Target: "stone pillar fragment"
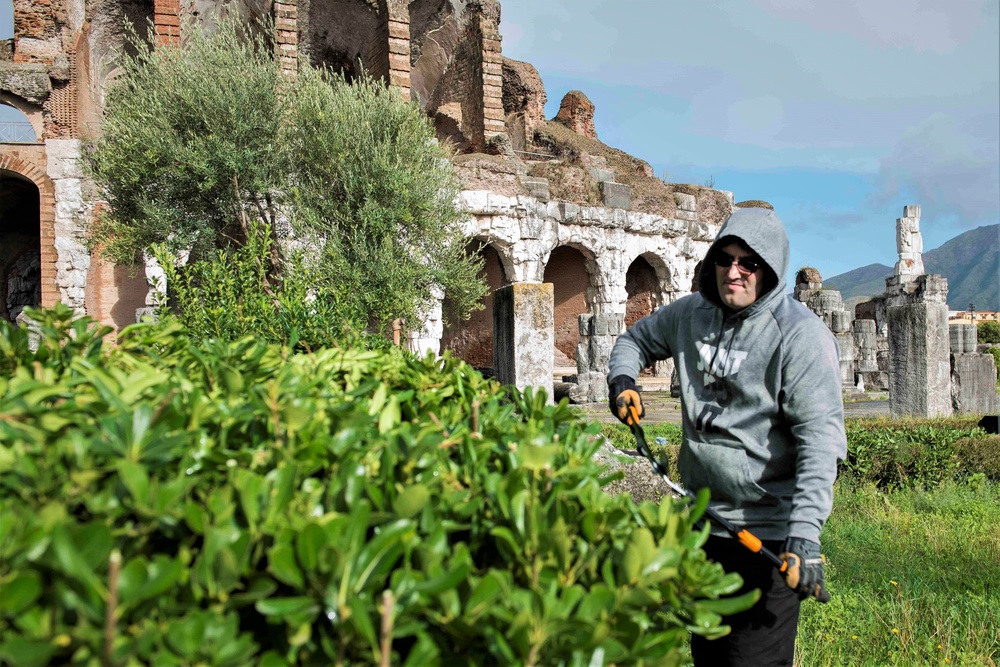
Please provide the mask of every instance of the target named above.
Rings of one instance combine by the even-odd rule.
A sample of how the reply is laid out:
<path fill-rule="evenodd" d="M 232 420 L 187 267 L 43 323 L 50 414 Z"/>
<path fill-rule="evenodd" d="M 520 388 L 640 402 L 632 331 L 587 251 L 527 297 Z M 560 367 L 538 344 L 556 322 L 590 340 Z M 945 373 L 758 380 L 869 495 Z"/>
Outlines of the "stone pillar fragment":
<path fill-rule="evenodd" d="M 407 332 L 407 346 L 409 351 L 421 356 L 429 354 L 440 355 L 441 341 L 443 334 L 443 309 L 442 304 L 445 292 L 439 287 L 434 287 L 431 291 L 432 301 L 425 311 L 418 314 L 419 318 L 417 326 L 409 328 Z"/>
<path fill-rule="evenodd" d="M 606 401 L 608 397 L 607 375 L 611 350 L 616 339 L 625 329 L 624 323 L 625 313 L 612 313 L 608 314 L 583 314 L 579 316 L 580 340 L 577 350 L 577 375 L 580 392 L 570 395 L 574 402 L 597 402 Z"/>
<path fill-rule="evenodd" d="M 514 283 L 498 288 L 494 293 L 494 370 L 496 379 L 503 384 L 512 384 L 521 390 L 530 386 L 545 389 L 551 402 L 553 394 L 554 304 L 554 286 L 550 283 Z"/>
<path fill-rule="evenodd" d="M 956 413 L 975 414 L 995 414 L 1000 408 L 996 391 L 997 369 L 992 354 L 963 353 L 951 355 L 951 382 L 953 407 Z"/>
<path fill-rule="evenodd" d="M 922 238 L 919 227 L 921 211 L 919 205 L 909 205 L 904 207 L 903 217 L 897 219 L 896 226 L 898 260 L 894 268 L 894 276 L 898 277 L 900 282 L 908 282 L 925 273 L 922 261 Z"/>
<path fill-rule="evenodd" d="M 949 416 L 952 412 L 951 389 L 951 366 L 949 356 L 948 312 L 946 303 L 947 281 L 938 275 L 922 275 L 903 285 L 905 291 L 889 297 L 887 312 L 889 339 L 889 387 L 890 411 L 893 416 L 909 415 L 927 417 Z"/>

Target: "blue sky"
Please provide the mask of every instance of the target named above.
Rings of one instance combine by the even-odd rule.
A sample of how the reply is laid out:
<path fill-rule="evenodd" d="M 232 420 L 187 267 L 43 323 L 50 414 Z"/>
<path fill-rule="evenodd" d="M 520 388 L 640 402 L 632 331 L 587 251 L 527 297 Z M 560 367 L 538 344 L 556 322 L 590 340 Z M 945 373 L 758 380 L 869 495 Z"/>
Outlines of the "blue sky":
<path fill-rule="evenodd" d="M 564 92 L 579 88 L 596 104 L 595 123 L 600 140 L 650 162 L 657 175 L 673 182 L 704 184 L 711 178 L 717 188 L 733 191 L 737 201 L 761 198 L 773 204 L 790 232 L 792 271 L 804 265 L 817 267 L 825 278 L 875 262 L 892 266 L 896 260 L 895 221 L 905 204 L 921 204 L 924 250 L 932 249 L 966 230 L 1000 221 L 1000 14 L 996 0 L 502 0 L 503 55 L 534 64 L 548 92 L 547 116 L 554 117 Z"/>
<path fill-rule="evenodd" d="M 564 92 L 579 88 L 596 104 L 595 124 L 601 141 L 646 160 L 668 181 L 703 184 L 712 179 L 716 188 L 733 191 L 737 201 L 761 198 L 773 204 L 788 228 L 792 249 L 792 271 L 804 265 L 817 267 L 825 278 L 875 262 L 892 266 L 896 259 L 895 222 L 905 204 L 921 204 L 924 249 L 932 249 L 964 231 L 1000 220 L 1000 5 L 991 0 L 502 0 L 503 55 L 534 64 L 548 93 L 547 116 L 554 117 Z M 0 0 L 0 40 L 13 34 L 11 0 Z M 9 118 L 10 107 L 0 107 L 0 119 Z"/>

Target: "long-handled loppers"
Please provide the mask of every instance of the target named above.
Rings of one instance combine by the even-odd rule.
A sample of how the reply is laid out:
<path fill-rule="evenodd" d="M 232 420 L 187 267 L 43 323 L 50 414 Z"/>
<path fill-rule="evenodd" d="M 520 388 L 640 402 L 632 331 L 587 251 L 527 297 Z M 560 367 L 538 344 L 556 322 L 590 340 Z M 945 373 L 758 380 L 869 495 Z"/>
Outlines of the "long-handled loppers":
<path fill-rule="evenodd" d="M 788 560 L 783 559 L 765 547 L 760 539 L 747 530 L 738 527 L 723 517 L 710 507 L 705 510 L 706 515 L 735 538 L 750 551 L 761 555 L 773 564 L 783 576 L 787 576 L 790 565 Z M 662 478 L 670 489 L 679 496 L 695 499 L 695 494 L 689 491 L 669 478 L 667 471 L 659 460 L 653 455 L 646 442 L 644 432 L 640 424 L 638 411 L 634 405 L 628 405 L 629 416 L 628 424 L 636 441 L 639 452 L 649 460 L 655 470 Z M 820 589 L 815 597 L 820 602 L 826 603 L 831 598 L 825 587 Z"/>

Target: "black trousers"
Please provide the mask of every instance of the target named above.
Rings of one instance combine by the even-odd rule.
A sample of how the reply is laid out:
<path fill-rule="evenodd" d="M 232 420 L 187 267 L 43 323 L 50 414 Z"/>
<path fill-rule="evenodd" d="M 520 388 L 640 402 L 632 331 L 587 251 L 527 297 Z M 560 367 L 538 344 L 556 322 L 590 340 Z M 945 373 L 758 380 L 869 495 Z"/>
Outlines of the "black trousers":
<path fill-rule="evenodd" d="M 707 640 L 694 634 L 691 639 L 691 652 L 696 667 L 773 667 L 792 666 L 800 605 L 800 601 L 771 563 L 759 555 L 751 553 L 734 539 L 711 536 L 704 547 L 707 556 L 722 565 L 727 572 L 738 572 L 745 580 L 739 594 L 759 587 L 762 596 L 751 609 L 723 619 L 732 629 L 729 635 L 715 640 Z M 776 554 L 781 550 L 782 542 L 765 541 L 765 546 Z"/>

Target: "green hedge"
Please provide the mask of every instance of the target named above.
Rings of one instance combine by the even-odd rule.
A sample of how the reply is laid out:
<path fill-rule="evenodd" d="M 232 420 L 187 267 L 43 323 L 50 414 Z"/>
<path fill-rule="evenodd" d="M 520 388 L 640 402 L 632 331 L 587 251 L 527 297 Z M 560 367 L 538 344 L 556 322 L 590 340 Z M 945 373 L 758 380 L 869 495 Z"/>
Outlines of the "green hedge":
<path fill-rule="evenodd" d="M 721 616 L 750 606 L 756 593 L 733 599 L 740 578 L 707 561 L 700 547 L 707 534 L 692 527 L 703 509 L 670 502 L 640 505 L 601 492 L 595 427 L 579 421 L 567 405 L 546 405 L 544 395 L 502 389 L 454 359 L 417 359 L 393 351 L 323 350 L 304 355 L 249 339 L 193 345 L 175 325 L 140 324 L 127 329 L 119 346 L 108 351 L 100 342 L 106 331 L 63 309 L 30 313 L 42 326 L 41 346 L 33 354 L 25 331 L 0 323 L 0 661 L 16 665 L 505 665 L 680 664 L 688 631 L 714 637 L 726 632 Z"/>
<path fill-rule="evenodd" d="M 852 483 L 871 483 L 881 487 L 935 486 L 943 482 L 980 477 L 1000 482 L 1000 436 L 987 435 L 977 424 L 979 416 L 962 416 L 943 419 L 928 419 L 852 418 L 845 421 L 849 455 L 839 468 L 840 477 Z M 682 435 L 679 424 L 647 424 L 645 428 L 647 438 L 651 443 L 660 438 L 665 442 L 653 446 L 656 453 L 666 465 L 671 476 L 680 479 L 676 463 Z M 635 448 L 634 438 L 626 427 L 617 423 L 604 423 L 601 431 L 616 447 L 626 450 Z"/>
<path fill-rule="evenodd" d="M 848 458 L 841 466 L 840 475 L 848 480 L 874 484 L 881 487 L 934 486 L 946 481 L 965 479 L 977 475 L 1000 481 L 1000 440 L 987 434 L 977 426 L 978 416 L 934 419 L 908 419 L 871 418 L 847 420 Z"/>

